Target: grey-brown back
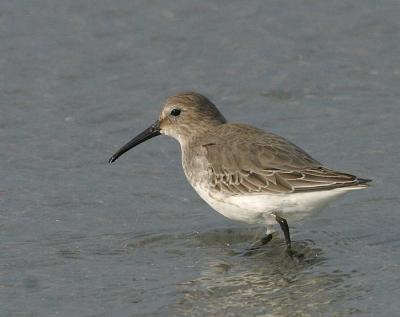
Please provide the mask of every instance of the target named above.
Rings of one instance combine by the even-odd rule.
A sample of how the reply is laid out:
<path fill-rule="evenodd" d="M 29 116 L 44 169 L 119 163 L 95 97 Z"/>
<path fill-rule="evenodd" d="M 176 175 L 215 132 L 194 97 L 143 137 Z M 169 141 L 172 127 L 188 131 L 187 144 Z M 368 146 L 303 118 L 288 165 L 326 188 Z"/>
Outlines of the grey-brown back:
<path fill-rule="evenodd" d="M 188 143 L 187 155 L 193 157 L 187 157 L 183 164 L 190 165 L 185 168 L 198 169 L 205 169 L 207 181 L 214 190 L 232 194 L 265 193 L 281 193 L 322 190 L 329 190 L 337 188 L 355 186 L 366 186 L 368 180 L 360 179 L 353 175 L 332 170 L 325 167 L 319 162 L 314 159 L 303 150 L 285 139 L 272 133 L 268 133 L 248 125 L 227 123 L 218 126 Z"/>

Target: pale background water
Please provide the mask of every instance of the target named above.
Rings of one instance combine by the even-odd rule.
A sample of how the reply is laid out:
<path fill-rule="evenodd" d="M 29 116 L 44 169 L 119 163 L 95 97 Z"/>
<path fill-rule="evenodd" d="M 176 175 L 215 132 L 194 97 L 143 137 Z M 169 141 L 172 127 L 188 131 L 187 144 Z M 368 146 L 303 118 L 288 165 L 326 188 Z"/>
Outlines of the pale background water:
<path fill-rule="evenodd" d="M 400 312 L 400 200 L 399 196 L 400 136 L 400 1 L 155 1 L 1 0 L 0 10 L 0 316 L 379 316 L 398 316 Z M 134 149 L 110 167 L 106 161 L 116 149 L 154 121 L 166 97 L 182 90 L 196 90 L 209 96 L 229 119 L 248 123 L 282 134 L 331 167 L 375 179 L 373 188 L 352 193 L 337 201 L 315 217 L 294 225 L 292 231 L 295 248 L 305 253 L 305 261 L 297 263 L 286 258 L 281 235 L 254 256 L 242 257 L 235 254 L 253 242 L 260 229 L 232 222 L 211 210 L 188 185 L 180 166 L 180 151 L 177 142 L 161 136 Z"/>

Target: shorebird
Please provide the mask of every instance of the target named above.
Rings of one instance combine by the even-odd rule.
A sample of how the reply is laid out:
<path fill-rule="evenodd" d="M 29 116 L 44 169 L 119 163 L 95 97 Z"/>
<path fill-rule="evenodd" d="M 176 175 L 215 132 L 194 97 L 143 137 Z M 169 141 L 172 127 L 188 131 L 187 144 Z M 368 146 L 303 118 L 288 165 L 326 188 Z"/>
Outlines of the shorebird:
<path fill-rule="evenodd" d="M 218 212 L 230 219 L 252 224 L 261 224 L 266 226 L 267 234 L 250 249 L 255 249 L 271 240 L 275 225 L 279 224 L 284 235 L 288 253 L 293 254 L 288 222 L 301 220 L 326 206 L 329 202 L 351 190 L 366 188 L 371 180 L 357 177 L 353 175 L 329 169 L 313 158 L 300 148 L 282 137 L 246 124 L 229 123 L 213 103 L 203 95 L 193 92 L 177 94 L 167 99 L 157 121 L 122 147 L 109 159 L 110 163 L 114 162 L 124 153 L 141 143 L 160 134 L 170 136 L 178 141 L 181 148 L 183 170 L 189 182 L 202 199 Z"/>

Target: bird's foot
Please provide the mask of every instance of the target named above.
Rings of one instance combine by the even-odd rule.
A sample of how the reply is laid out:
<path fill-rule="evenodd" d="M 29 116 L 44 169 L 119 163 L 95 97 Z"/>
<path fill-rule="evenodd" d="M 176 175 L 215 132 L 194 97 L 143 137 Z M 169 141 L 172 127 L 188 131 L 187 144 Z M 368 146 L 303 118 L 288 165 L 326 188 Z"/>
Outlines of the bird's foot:
<path fill-rule="evenodd" d="M 286 249 L 286 254 L 293 260 L 297 262 L 302 262 L 304 259 L 304 254 L 293 250 L 290 245 Z"/>

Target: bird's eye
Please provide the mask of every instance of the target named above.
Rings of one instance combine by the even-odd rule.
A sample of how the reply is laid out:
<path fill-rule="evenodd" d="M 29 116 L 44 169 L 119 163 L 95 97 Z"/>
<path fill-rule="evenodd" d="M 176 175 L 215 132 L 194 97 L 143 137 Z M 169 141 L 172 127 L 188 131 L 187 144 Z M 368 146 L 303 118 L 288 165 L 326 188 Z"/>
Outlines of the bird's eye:
<path fill-rule="evenodd" d="M 182 112 L 181 111 L 180 109 L 175 109 L 177 108 L 174 109 L 169 113 L 173 116 L 180 116 L 178 115 Z"/>

